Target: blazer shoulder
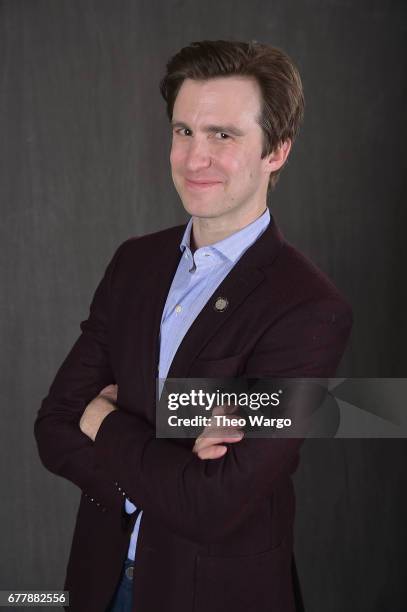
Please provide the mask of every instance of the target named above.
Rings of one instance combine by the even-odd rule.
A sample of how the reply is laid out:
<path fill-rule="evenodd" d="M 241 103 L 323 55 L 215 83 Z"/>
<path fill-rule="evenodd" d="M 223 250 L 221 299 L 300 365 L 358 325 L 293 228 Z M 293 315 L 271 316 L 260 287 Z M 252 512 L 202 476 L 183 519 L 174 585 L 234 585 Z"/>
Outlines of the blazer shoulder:
<path fill-rule="evenodd" d="M 139 248 L 146 248 L 153 247 L 155 248 L 161 244 L 165 244 L 169 241 L 181 239 L 187 224 L 183 224 L 175 226 L 163 230 L 141 235 L 137 235 L 131 236 L 125 240 L 118 246 L 117 250 L 136 250 Z"/>
<path fill-rule="evenodd" d="M 288 242 L 284 241 L 278 255 L 273 264 L 267 267 L 264 271 L 268 280 L 271 294 L 276 298 L 276 293 L 285 304 L 295 307 L 306 304 L 315 306 L 319 304 L 333 304 L 336 310 L 352 320 L 352 308 L 349 302 L 328 276 L 316 264 L 297 248 Z"/>
<path fill-rule="evenodd" d="M 162 248 L 167 247 L 174 248 L 180 243 L 186 224 L 183 224 L 155 232 L 139 236 L 132 236 L 127 239 L 118 246 L 114 255 L 114 259 L 132 259 L 142 252 L 143 257 L 155 254 L 162 254 Z"/>

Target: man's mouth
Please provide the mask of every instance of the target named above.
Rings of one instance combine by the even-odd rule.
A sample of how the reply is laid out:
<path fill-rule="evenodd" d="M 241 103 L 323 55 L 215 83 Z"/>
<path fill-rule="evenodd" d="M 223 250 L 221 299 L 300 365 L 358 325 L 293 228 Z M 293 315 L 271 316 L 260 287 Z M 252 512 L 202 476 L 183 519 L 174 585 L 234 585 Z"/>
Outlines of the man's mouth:
<path fill-rule="evenodd" d="M 203 189 L 207 189 L 215 186 L 221 184 L 219 181 L 213 181 L 209 182 L 205 181 L 192 181 L 188 179 L 186 179 L 185 178 L 187 187 L 191 189 L 195 189 L 199 190 Z"/>

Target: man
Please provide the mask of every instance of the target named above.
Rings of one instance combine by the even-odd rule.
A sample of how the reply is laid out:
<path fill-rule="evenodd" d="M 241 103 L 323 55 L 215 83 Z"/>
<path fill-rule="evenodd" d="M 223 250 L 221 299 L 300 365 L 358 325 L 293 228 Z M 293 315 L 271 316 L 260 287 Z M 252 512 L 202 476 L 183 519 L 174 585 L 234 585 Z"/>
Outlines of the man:
<path fill-rule="evenodd" d="M 267 207 L 267 194 L 274 186 L 287 159 L 303 115 L 303 95 L 299 73 L 285 53 L 267 45 L 221 41 L 201 41 L 183 49 L 169 61 L 161 86 L 173 132 L 170 162 L 174 184 L 191 219 L 188 224 L 125 242 L 119 247 L 95 293 L 88 319 L 81 324 L 82 334 L 63 363 L 38 414 L 34 429 L 41 458 L 46 468 L 74 482 L 82 491 L 65 584 L 70 593 L 71 612 L 131 611 L 136 612 L 292 612 L 295 608 L 292 569 L 294 498 L 290 476 L 296 467 L 301 438 L 251 439 L 232 429 L 215 438 L 208 430 L 196 440 L 155 438 L 155 378 L 218 377 L 332 377 L 340 360 L 351 328 L 351 310 L 330 281 L 283 238 Z"/>

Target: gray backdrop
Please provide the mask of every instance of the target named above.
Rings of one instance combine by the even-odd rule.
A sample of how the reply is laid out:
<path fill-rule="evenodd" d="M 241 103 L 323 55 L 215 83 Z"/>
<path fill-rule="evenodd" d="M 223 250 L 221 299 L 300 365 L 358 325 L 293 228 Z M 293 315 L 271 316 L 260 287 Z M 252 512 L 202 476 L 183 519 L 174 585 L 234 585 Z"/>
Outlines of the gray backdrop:
<path fill-rule="evenodd" d="M 185 218 L 169 172 L 170 132 L 158 87 L 168 57 L 193 40 L 228 38 L 269 42 L 286 50 L 297 63 L 303 78 L 306 100 L 305 124 L 270 205 L 288 239 L 310 256 L 329 275 L 354 306 L 355 320 L 353 338 L 339 373 L 345 376 L 406 377 L 405 272 L 405 159 L 406 125 L 404 121 L 406 60 L 405 55 L 406 10 L 404 2 L 317 0 L 231 0 L 202 2 L 126 0 L 12 0 L 0 2 L 0 79 L 1 325 L 2 424 L 1 429 L 0 588 L 62 588 L 79 494 L 73 485 L 45 471 L 38 460 L 32 430 L 35 415 L 57 369 L 79 333 L 79 322 L 87 317 L 90 298 L 116 246 L 130 235 L 147 233 L 182 222 Z M 307 441 L 295 480 L 297 493 L 296 557 L 308 612 L 400 612 L 407 609 L 405 546 L 406 542 L 405 442 L 401 440 Z"/>

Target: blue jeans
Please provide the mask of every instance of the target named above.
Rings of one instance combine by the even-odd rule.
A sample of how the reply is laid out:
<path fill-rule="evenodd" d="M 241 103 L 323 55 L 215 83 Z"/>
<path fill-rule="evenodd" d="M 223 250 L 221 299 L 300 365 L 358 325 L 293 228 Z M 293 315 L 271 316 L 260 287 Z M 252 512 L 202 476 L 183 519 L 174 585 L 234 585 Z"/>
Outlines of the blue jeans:
<path fill-rule="evenodd" d="M 112 600 L 107 611 L 108 612 L 131 612 L 132 608 L 133 594 L 132 595 L 133 585 L 133 580 L 134 562 L 127 558 L 124 563 L 122 571 L 118 585 Z"/>

